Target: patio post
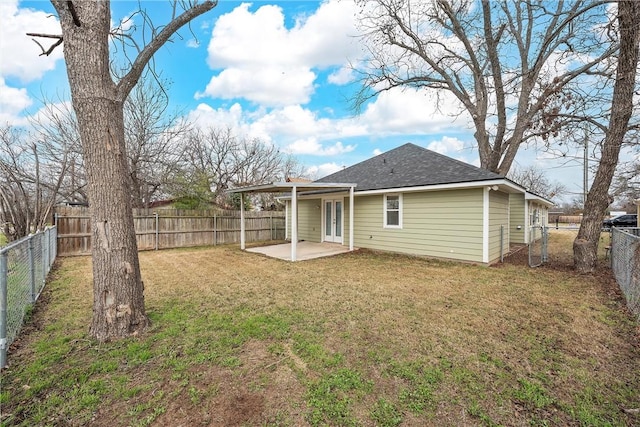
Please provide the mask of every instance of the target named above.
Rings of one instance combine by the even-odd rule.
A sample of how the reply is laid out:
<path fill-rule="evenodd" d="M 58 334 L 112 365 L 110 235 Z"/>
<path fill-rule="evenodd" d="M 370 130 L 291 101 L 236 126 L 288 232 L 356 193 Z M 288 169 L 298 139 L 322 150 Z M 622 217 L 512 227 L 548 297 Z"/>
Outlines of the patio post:
<path fill-rule="evenodd" d="M 297 249 L 298 231 L 297 229 L 298 225 L 297 214 L 297 189 L 294 184 L 292 187 L 292 195 L 291 202 L 292 206 L 291 219 L 291 261 L 294 262 L 296 261 Z"/>
<path fill-rule="evenodd" d="M 352 186 L 350 187 L 349 200 L 350 205 L 349 208 L 349 250 L 352 251 L 354 250 L 354 187 Z"/>
<path fill-rule="evenodd" d="M 240 228 L 241 228 L 240 232 L 241 232 L 240 240 L 241 246 L 241 250 L 245 250 L 246 245 L 245 242 L 245 222 L 244 201 L 244 192 L 240 192 L 240 200 L 241 204 L 240 205 L 241 223 Z"/>

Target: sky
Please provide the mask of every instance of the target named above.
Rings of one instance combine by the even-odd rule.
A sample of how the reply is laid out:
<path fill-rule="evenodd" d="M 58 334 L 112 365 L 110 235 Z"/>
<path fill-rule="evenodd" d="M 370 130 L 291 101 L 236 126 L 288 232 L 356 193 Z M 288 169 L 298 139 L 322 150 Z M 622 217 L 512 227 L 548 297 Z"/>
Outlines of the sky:
<path fill-rule="evenodd" d="M 458 103 L 446 93 L 439 104 L 433 94 L 409 89 L 388 91 L 371 100 L 358 112 L 354 112 L 352 99 L 358 88 L 357 78 L 350 66 L 364 56 L 355 24 L 355 6 L 351 0 L 311 1 L 263 1 L 243 2 L 222 0 L 213 10 L 193 21 L 190 31 L 185 29 L 155 55 L 155 70 L 172 83 L 168 89 L 171 111 L 179 111 L 199 126 L 231 127 L 240 136 L 260 139 L 295 157 L 313 178 L 319 178 L 409 142 L 474 165 L 480 166 L 471 123 L 467 114 L 458 114 Z M 41 99 L 69 100 L 70 96 L 61 47 L 49 56 L 39 56 L 41 49 L 26 32 L 60 34 L 60 29 L 54 9 L 49 2 L 38 1 L 0 0 L 0 122 L 22 125 L 42 107 Z M 533 165 L 546 173 L 549 179 L 564 182 L 569 192 L 565 199 L 570 199 L 582 191 L 583 167 L 581 160 L 561 163 L 532 148 L 522 147 L 515 162 L 518 167 Z M 112 1 L 112 26 L 125 19 L 126 25 L 142 25 L 139 15 L 127 20 L 138 7 L 138 1 Z M 168 2 L 144 1 L 155 23 L 166 22 L 169 13 Z"/>

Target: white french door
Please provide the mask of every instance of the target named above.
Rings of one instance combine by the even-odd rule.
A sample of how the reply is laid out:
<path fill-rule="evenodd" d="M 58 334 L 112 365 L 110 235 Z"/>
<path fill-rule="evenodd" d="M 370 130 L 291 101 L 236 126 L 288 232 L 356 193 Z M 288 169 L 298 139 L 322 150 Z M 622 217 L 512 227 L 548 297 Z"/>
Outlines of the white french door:
<path fill-rule="evenodd" d="M 323 240 L 327 242 L 343 243 L 343 200 L 324 200 L 324 221 L 323 232 L 324 236 Z"/>

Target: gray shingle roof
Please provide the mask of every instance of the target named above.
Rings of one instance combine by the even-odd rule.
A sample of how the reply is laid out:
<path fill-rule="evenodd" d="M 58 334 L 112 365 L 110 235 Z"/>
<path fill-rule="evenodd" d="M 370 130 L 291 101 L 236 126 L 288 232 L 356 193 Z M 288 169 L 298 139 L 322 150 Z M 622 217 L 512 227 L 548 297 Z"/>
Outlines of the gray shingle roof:
<path fill-rule="evenodd" d="M 377 190 L 395 188 L 399 188 L 482 181 L 500 179 L 505 178 L 495 173 L 468 164 L 418 146 L 410 142 L 399 147 L 349 167 L 314 182 L 330 182 L 357 183 L 356 191 Z"/>

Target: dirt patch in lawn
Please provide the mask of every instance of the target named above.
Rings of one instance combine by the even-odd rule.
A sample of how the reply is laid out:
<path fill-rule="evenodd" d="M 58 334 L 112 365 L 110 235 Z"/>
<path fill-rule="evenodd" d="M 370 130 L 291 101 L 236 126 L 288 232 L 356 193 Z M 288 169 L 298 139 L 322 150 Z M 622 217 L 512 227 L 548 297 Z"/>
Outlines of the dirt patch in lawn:
<path fill-rule="evenodd" d="M 138 415 L 139 420 L 149 419 L 154 425 L 171 426 L 223 426 L 276 425 L 285 418 L 290 425 L 303 425 L 306 406 L 299 403 L 304 401 L 305 388 L 299 381 L 289 356 L 279 357 L 268 351 L 264 342 L 250 340 L 239 352 L 238 368 L 226 368 L 211 364 L 200 364 L 191 366 L 184 372 L 162 381 L 155 381 L 144 374 L 132 379 L 127 385 L 131 390 L 141 386 L 146 391 L 127 401 L 116 401 L 99 409 L 91 419 L 91 425 L 102 427 L 122 425 L 122 413 L 133 413 L 138 408 L 143 408 Z M 147 403 L 162 395 L 161 411 Z M 153 387 L 146 387 L 151 382 Z"/>

